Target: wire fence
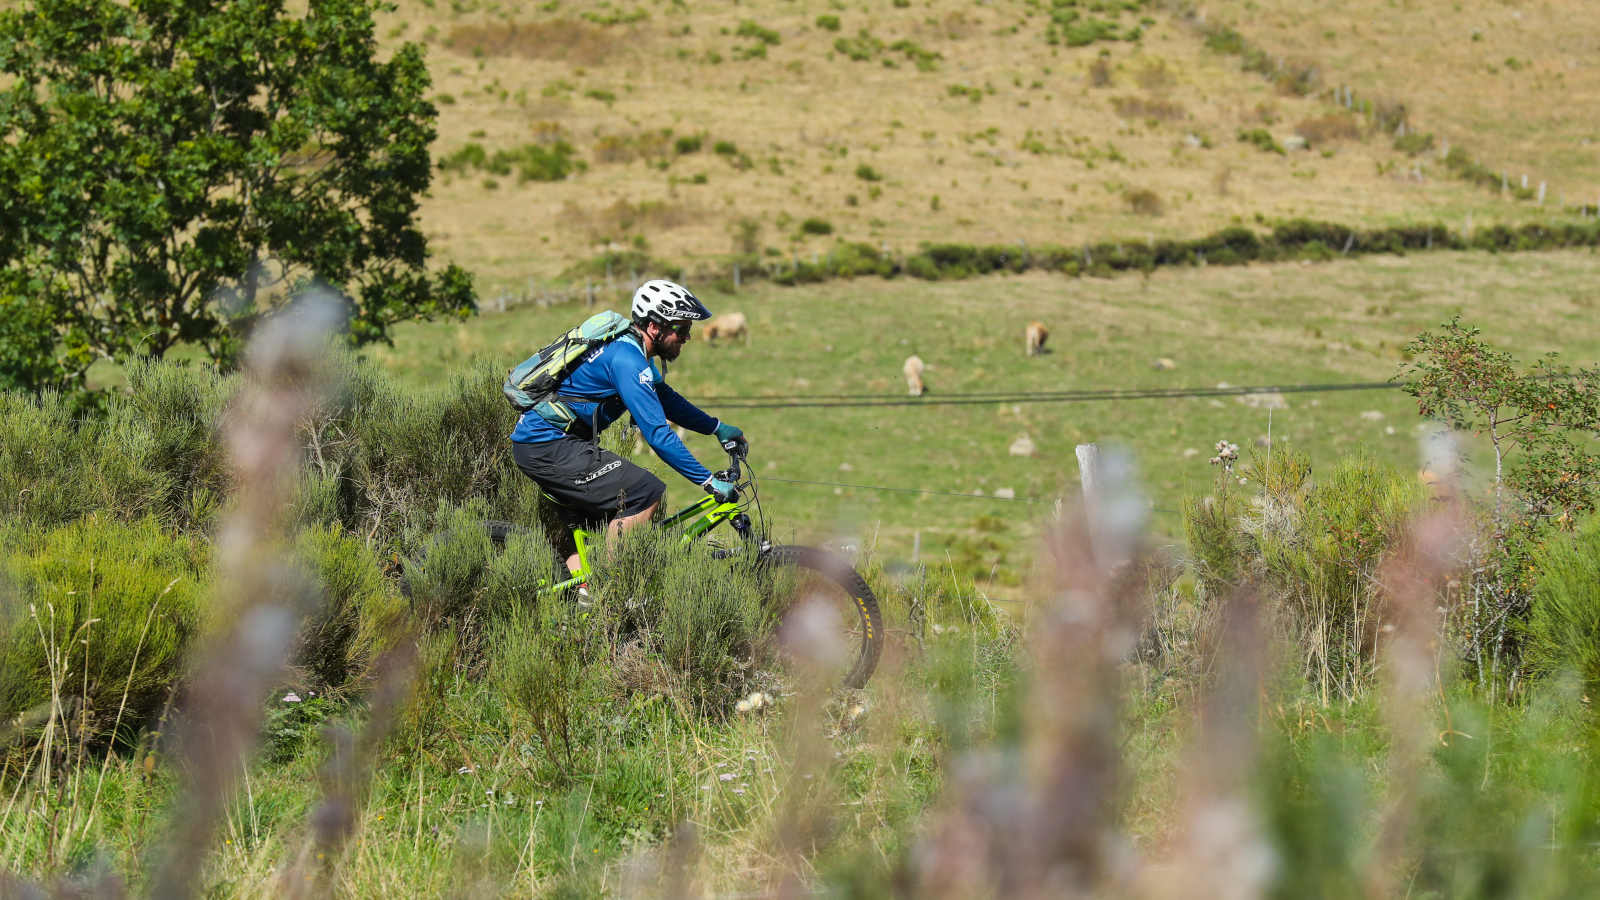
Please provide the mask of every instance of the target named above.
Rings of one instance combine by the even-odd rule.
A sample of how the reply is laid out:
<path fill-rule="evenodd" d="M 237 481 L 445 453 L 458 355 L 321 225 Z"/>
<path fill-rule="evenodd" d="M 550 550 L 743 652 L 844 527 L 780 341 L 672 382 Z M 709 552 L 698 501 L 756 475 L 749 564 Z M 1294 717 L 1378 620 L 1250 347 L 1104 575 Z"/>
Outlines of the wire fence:
<path fill-rule="evenodd" d="M 1151 399 L 1170 399 L 1274 394 L 1339 392 L 1401 389 L 1406 385 L 1398 382 L 1359 382 L 1353 383 L 1236 386 L 1223 384 L 1210 388 L 1178 388 L 1172 389 L 1142 388 L 1025 392 L 974 392 L 912 397 L 886 394 L 847 395 L 792 395 L 707 397 L 695 400 L 697 406 L 724 409 L 778 409 L 974 405 L 980 404 L 1090 402 Z"/>
<path fill-rule="evenodd" d="M 1017 502 L 1041 504 L 1058 504 L 1061 499 L 1046 499 L 998 496 L 986 494 L 937 491 L 880 486 L 780 478 L 773 476 L 763 476 L 760 480 L 796 484 L 877 491 L 957 497 L 972 500 L 986 500 L 1006 502 Z M 1149 507 L 1149 511 L 1181 515 L 1180 511 Z"/>

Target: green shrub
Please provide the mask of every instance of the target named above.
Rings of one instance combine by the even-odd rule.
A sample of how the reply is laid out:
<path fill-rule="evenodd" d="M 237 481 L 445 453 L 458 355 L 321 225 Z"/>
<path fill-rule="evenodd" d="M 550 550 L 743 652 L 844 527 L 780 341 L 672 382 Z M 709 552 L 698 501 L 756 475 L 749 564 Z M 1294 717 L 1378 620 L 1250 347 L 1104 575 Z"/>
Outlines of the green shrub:
<path fill-rule="evenodd" d="M 487 161 L 488 155 L 483 146 L 477 143 L 468 143 L 453 153 L 442 158 L 437 164 L 438 168 L 442 171 L 459 173 L 471 168 L 483 169 Z"/>
<path fill-rule="evenodd" d="M 825 236 L 833 233 L 833 226 L 825 220 L 818 218 L 808 218 L 800 225 L 800 230 L 803 234 L 821 236 Z"/>
<path fill-rule="evenodd" d="M 1317 261 L 1331 261 L 1336 255 L 1330 247 L 1318 240 L 1312 240 L 1303 245 L 1300 254 L 1302 258 Z"/>
<path fill-rule="evenodd" d="M 841 243 L 836 246 L 830 255 L 830 265 L 834 276 L 848 278 L 866 275 L 877 275 L 881 277 L 891 277 L 898 271 L 898 266 L 888 255 L 879 248 L 869 244 L 859 243 Z"/>
<path fill-rule="evenodd" d="M 947 92 L 949 96 L 957 98 L 966 98 L 975 103 L 980 102 L 984 94 L 982 89 L 968 85 L 964 84 L 953 84 L 947 86 Z"/>
<path fill-rule="evenodd" d="M 1550 542 L 1535 556 L 1534 567 L 1538 574 L 1527 629 L 1526 653 L 1532 671 L 1546 676 L 1571 675 L 1580 681 L 1584 691 L 1590 697 L 1600 696 L 1600 622 L 1600 519 L 1594 519 L 1578 532 Z"/>
<path fill-rule="evenodd" d="M 572 145 L 562 139 L 548 144 L 532 143 L 510 150 L 497 150 L 491 155 L 480 145 L 471 142 L 439 163 L 440 170 L 464 173 L 470 168 L 500 176 L 507 176 L 515 172 L 519 182 L 535 181 L 546 182 L 562 180 L 575 171 L 582 171 L 588 166 L 584 161 L 573 159 L 575 151 Z"/>
<path fill-rule="evenodd" d="M 604 641 L 597 620 L 563 596 L 553 594 L 527 600 L 492 628 L 490 676 L 509 707 L 530 718 L 544 751 L 553 763 L 570 769 L 583 713 L 600 701 L 596 664 L 602 656 Z"/>
<path fill-rule="evenodd" d="M 565 581 L 568 575 L 564 560 L 559 558 L 541 534 L 531 531 L 508 536 L 503 550 L 490 560 L 484 573 L 480 606 L 486 616 L 492 618 L 502 618 L 533 596 L 542 584 L 549 585 L 554 577 Z"/>
<path fill-rule="evenodd" d="M 1237 135 L 1240 142 L 1249 143 L 1264 152 L 1271 152 L 1286 156 L 1286 150 L 1274 140 L 1271 134 L 1267 129 L 1258 127 L 1253 129 L 1239 129 Z"/>
<path fill-rule="evenodd" d="M 739 152 L 735 143 L 731 141 L 723 140 L 716 142 L 713 146 L 713 152 L 718 155 L 727 156 L 736 156 Z"/>
<path fill-rule="evenodd" d="M 631 532 L 614 553 L 602 557 L 592 587 L 609 625 L 612 646 L 621 647 L 636 642 L 671 675 L 671 689 L 702 709 L 726 711 L 744 690 L 769 639 L 771 626 L 763 600 L 762 580 L 732 563 L 711 561 L 709 548 L 702 544 L 685 546 L 676 532 L 649 529 Z"/>
<path fill-rule="evenodd" d="M 182 528 L 209 528 L 231 486 L 230 465 L 223 435 L 224 420 L 238 387 L 238 379 L 222 377 L 210 366 L 143 362 L 128 366 L 129 396 L 113 406 L 107 429 L 126 446 L 136 446 L 145 466 L 165 476 L 166 494 L 157 513 Z"/>
<path fill-rule="evenodd" d="M 1239 521 L 1243 509 L 1242 500 L 1231 485 L 1222 484 L 1212 496 L 1192 494 L 1185 497 L 1181 505 L 1184 534 L 1200 582 L 1213 596 L 1222 593 L 1239 581 L 1244 571 L 1243 544 Z"/>
<path fill-rule="evenodd" d="M 1384 604 L 1377 569 L 1399 544 L 1425 495 L 1416 479 L 1364 452 L 1341 457 L 1313 484 L 1309 456 L 1288 448 L 1275 448 L 1269 453 L 1256 453 L 1243 475 L 1256 492 L 1253 497 L 1227 473 L 1219 477 L 1215 493 L 1207 498 L 1189 497 L 1184 504 L 1184 527 L 1200 580 L 1212 594 L 1248 580 L 1263 585 L 1277 604 L 1279 617 L 1302 653 L 1303 674 L 1326 698 L 1336 693 L 1348 699 L 1364 689 L 1374 668 L 1374 636 Z"/>
<path fill-rule="evenodd" d="M 735 33 L 739 37 L 752 38 L 757 40 L 764 46 L 775 46 L 781 43 L 780 35 L 777 31 L 765 28 L 750 20 L 743 20 Z"/>
<path fill-rule="evenodd" d="M 479 589 L 495 547 L 482 523 L 488 517 L 482 507 L 469 508 L 452 507 L 442 501 L 419 544 L 418 552 L 407 562 L 405 575 L 407 589 L 418 620 L 426 629 L 439 630 L 452 623 L 459 623 L 474 609 Z"/>
<path fill-rule="evenodd" d="M 1123 39 L 1117 23 L 1091 17 L 1083 20 L 1062 22 L 1058 20 L 1051 26 L 1047 28 L 1046 41 L 1051 44 L 1061 43 L 1069 47 L 1085 46 L 1101 40 L 1114 40 Z M 1127 39 L 1134 40 L 1141 34 L 1137 27 L 1128 33 Z"/>
<path fill-rule="evenodd" d="M 855 171 L 855 176 L 862 180 L 870 182 L 877 182 L 883 180 L 883 175 L 868 164 L 862 163 Z"/>
<path fill-rule="evenodd" d="M 1434 145 L 1434 137 L 1432 133 L 1419 133 L 1415 131 L 1408 131 L 1407 133 L 1395 139 L 1393 147 L 1396 151 L 1403 152 L 1412 157 L 1433 149 Z"/>
<path fill-rule="evenodd" d="M 685 155 L 699 152 L 702 148 L 702 144 L 703 138 L 699 135 L 688 135 L 677 138 L 674 144 L 674 152 L 679 155 Z"/>
<path fill-rule="evenodd" d="M 489 502 L 489 518 L 507 518 L 507 509 L 524 510 L 531 506 L 521 475 L 510 462 L 504 441 L 514 425 L 515 414 L 498 394 L 503 372 L 487 362 L 456 370 L 448 383 L 430 390 L 405 389 L 385 373 L 370 366 L 347 363 L 344 379 L 346 387 L 341 404 L 330 411 L 325 431 L 347 435 L 326 462 L 327 470 L 351 481 L 353 513 L 344 526 L 365 531 L 376 526 L 392 537 L 404 530 L 428 523 L 440 504 L 460 505 L 475 497 Z"/>
<path fill-rule="evenodd" d="M 199 623 L 210 576 L 205 543 L 169 532 L 151 517 L 128 523 L 96 517 L 47 529 L 8 528 L 3 566 L 8 618 L 0 624 L 0 716 L 8 723 L 22 718 L 34 734 L 51 716 L 52 678 L 59 684 L 63 706 L 54 712 L 86 726 L 85 739 L 97 742 L 109 738 L 111 728 L 134 729 L 158 711 L 181 676 L 185 651 Z"/>
<path fill-rule="evenodd" d="M 107 448 L 96 438 L 92 429 L 81 429 L 68 402 L 58 393 L 46 392 L 31 396 L 8 392 L 0 395 L 0 516 L 34 525 L 53 525 L 72 520 L 97 509 L 120 507 L 136 514 L 166 494 L 166 486 L 157 474 L 148 472 L 137 458 L 120 457 L 110 469 L 102 471 L 97 456 L 105 456 Z M 120 497 L 108 487 L 102 476 L 142 480 L 142 490 L 137 488 Z"/>
<path fill-rule="evenodd" d="M 828 14 L 817 16 L 815 23 L 817 27 L 827 31 L 836 32 L 840 30 L 841 26 L 840 16 Z"/>
<path fill-rule="evenodd" d="M 904 53 L 907 59 L 915 63 L 919 71 L 930 72 L 937 70 L 937 62 L 943 59 L 942 54 L 928 50 L 908 39 L 901 39 L 888 46 L 889 51 Z"/>
<path fill-rule="evenodd" d="M 518 150 L 504 156 L 498 151 L 494 159 L 502 159 L 515 168 L 519 183 L 528 181 L 549 182 L 562 180 L 575 171 L 582 171 L 587 167 L 585 162 L 573 159 L 574 148 L 568 142 L 559 140 L 548 146 L 535 143 L 525 145 Z"/>
<path fill-rule="evenodd" d="M 854 38 L 847 38 L 843 37 L 836 39 L 833 46 L 835 51 L 853 61 L 862 62 L 876 58 L 884 48 L 884 42 L 872 36 L 868 30 L 863 29 Z"/>
<path fill-rule="evenodd" d="M 393 627 L 405 612 L 404 601 L 384 574 L 381 560 L 358 539 L 332 525 L 308 528 L 296 536 L 294 555 L 305 565 L 321 595 L 321 604 L 302 622 L 293 665 L 321 692 L 344 685 L 350 678 L 360 676 L 375 656 L 397 637 Z"/>

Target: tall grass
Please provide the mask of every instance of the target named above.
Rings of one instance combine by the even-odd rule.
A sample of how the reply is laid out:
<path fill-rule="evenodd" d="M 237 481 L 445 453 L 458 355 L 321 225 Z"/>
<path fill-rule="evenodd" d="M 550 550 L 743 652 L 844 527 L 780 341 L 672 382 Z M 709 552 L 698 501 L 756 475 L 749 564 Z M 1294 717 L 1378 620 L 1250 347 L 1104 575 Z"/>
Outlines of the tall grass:
<path fill-rule="evenodd" d="M 1527 630 L 1528 657 L 1532 668 L 1546 675 L 1574 677 L 1587 695 L 1600 696 L 1600 521 L 1592 521 L 1574 534 L 1560 537 L 1546 546 L 1535 561 L 1540 573 Z"/>

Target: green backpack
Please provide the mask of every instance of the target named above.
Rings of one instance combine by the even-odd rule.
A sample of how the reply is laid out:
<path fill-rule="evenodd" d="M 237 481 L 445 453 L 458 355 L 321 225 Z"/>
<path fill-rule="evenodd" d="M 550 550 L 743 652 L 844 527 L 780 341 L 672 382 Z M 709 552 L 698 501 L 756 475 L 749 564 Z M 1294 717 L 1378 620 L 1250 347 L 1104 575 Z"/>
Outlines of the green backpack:
<path fill-rule="evenodd" d="M 613 311 L 606 311 L 595 315 L 564 334 L 536 354 L 510 370 L 503 385 L 503 392 L 514 409 L 522 414 L 541 406 L 554 406 L 546 402 L 555 398 L 560 385 L 581 363 L 589 352 L 628 333 L 633 325 L 628 318 Z M 560 418 L 571 419 L 570 411 Z"/>

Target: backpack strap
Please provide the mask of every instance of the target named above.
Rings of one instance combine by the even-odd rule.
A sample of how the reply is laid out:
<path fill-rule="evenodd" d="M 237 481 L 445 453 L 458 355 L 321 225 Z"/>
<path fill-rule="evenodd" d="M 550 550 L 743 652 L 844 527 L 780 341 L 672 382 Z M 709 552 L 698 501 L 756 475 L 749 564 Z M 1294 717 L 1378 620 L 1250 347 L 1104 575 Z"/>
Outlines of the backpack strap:
<path fill-rule="evenodd" d="M 604 405 L 614 400 L 620 400 L 620 393 L 604 397 L 584 396 L 559 392 L 547 401 L 552 404 L 559 403 L 566 407 L 570 417 L 564 425 L 540 414 L 548 422 L 562 428 L 564 434 L 571 434 L 572 427 L 580 422 L 570 403 L 588 403 L 593 404 L 588 423 L 590 430 L 589 443 L 598 448 L 598 415 Z M 622 340 L 628 340 L 636 345 L 642 354 L 645 353 L 643 335 L 638 325 L 633 323 L 628 331 L 618 335 L 607 342 L 595 341 L 594 346 Z"/>

